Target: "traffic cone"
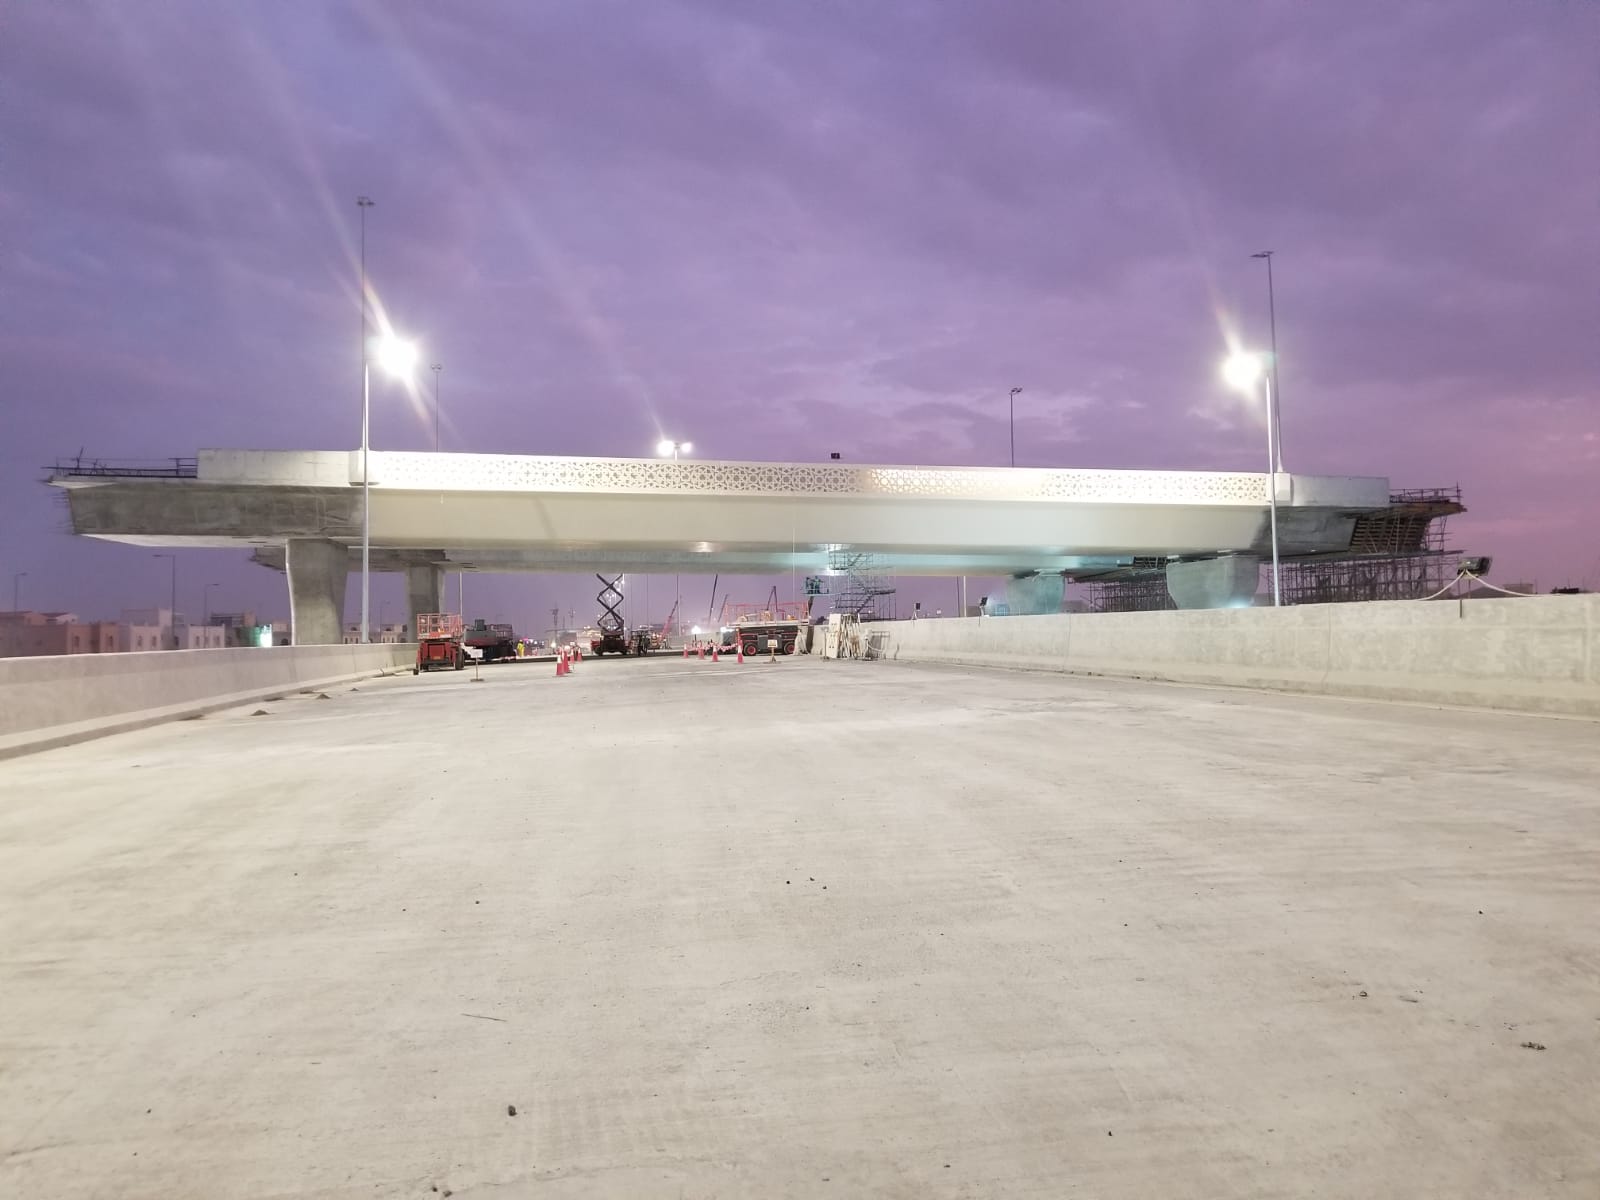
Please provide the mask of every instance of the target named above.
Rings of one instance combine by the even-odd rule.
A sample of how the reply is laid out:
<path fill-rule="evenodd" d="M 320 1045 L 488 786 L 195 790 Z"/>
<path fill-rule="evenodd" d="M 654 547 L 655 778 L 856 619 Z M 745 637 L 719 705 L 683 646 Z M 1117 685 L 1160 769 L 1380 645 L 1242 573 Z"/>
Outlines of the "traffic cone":
<path fill-rule="evenodd" d="M 682 650 L 682 657 L 686 660 L 689 656 L 689 648 L 687 643 L 684 643 Z"/>
<path fill-rule="evenodd" d="M 696 648 L 697 652 L 697 659 L 703 662 L 705 656 L 703 643 L 699 643 Z"/>
<path fill-rule="evenodd" d="M 742 639 L 736 643 L 737 651 L 737 664 L 742 665 L 745 661 L 744 656 Z"/>
<path fill-rule="evenodd" d="M 564 677 L 567 673 L 566 658 L 564 652 L 557 655 L 556 663 L 556 669 L 555 673 L 557 677 Z"/>
<path fill-rule="evenodd" d="M 715 663 L 720 661 L 718 644 L 713 643 L 711 661 Z"/>

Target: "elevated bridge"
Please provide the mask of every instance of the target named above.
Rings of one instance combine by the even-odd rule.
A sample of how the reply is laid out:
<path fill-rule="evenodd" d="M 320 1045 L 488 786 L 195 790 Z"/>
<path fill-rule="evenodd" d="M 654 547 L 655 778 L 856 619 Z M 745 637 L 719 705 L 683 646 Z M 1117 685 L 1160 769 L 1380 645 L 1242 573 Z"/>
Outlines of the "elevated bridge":
<path fill-rule="evenodd" d="M 1246 572 L 1219 569 L 1219 559 L 1268 553 L 1268 474 L 1248 473 L 913 466 L 370 452 L 372 569 L 408 572 L 412 612 L 438 609 L 444 572 L 830 573 L 830 555 L 845 547 L 871 552 L 895 575 L 1004 576 L 1020 581 L 1012 611 L 1059 605 L 1061 579 L 1100 574 L 1156 559 L 1189 576 L 1198 605 L 1235 603 Z M 65 492 L 75 533 L 151 547 L 241 547 L 287 574 L 298 643 L 339 640 L 346 576 L 359 568 L 362 520 L 360 451 L 205 450 L 196 457 L 134 467 L 82 461 L 58 464 L 48 481 Z M 1362 515 L 1388 507 L 1390 487 L 1384 478 L 1278 474 L 1280 552 L 1288 559 L 1348 551 Z"/>

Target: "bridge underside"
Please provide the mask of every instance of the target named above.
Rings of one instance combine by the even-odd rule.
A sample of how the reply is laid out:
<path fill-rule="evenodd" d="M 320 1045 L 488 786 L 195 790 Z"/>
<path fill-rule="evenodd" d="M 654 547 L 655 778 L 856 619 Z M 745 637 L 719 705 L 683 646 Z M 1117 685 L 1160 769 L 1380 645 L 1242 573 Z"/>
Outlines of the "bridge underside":
<path fill-rule="evenodd" d="M 1148 564 L 1269 553 L 1268 476 L 1246 474 L 883 467 L 755 463 L 709 463 L 373 453 L 370 519 L 373 570 L 408 572 L 414 604 L 437 604 L 437 579 L 445 572 L 830 574 L 829 555 L 842 549 L 873 553 L 882 569 L 898 575 L 1099 577 Z M 297 617 L 315 611 L 297 635 L 315 624 L 320 641 L 339 627 L 328 615 L 342 602 L 341 570 L 359 570 L 363 494 L 357 454 L 211 451 L 188 473 L 131 477 L 103 468 L 58 469 L 51 482 L 64 489 L 77 534 L 140 545 L 247 548 L 261 564 L 288 572 Z M 1286 557 L 1346 551 L 1360 516 L 1388 502 L 1388 482 L 1378 478 L 1277 476 L 1280 545 Z"/>

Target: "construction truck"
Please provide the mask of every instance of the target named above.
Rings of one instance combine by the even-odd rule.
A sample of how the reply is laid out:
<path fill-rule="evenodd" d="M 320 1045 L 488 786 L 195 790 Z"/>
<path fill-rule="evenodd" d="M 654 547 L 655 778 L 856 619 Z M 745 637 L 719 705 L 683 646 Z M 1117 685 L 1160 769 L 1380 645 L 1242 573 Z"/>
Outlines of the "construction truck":
<path fill-rule="evenodd" d="M 481 657 L 481 661 L 487 663 L 516 657 L 516 638 L 511 624 L 498 623 L 490 624 L 480 617 L 464 630 L 461 643 L 470 651 L 475 649 L 478 653 L 472 657 Z"/>
<path fill-rule="evenodd" d="M 442 669 L 460 670 L 464 667 L 468 657 L 462 645 L 462 619 L 458 613 L 425 613 L 417 616 L 417 656 L 413 671 L 414 676 L 425 670 Z"/>

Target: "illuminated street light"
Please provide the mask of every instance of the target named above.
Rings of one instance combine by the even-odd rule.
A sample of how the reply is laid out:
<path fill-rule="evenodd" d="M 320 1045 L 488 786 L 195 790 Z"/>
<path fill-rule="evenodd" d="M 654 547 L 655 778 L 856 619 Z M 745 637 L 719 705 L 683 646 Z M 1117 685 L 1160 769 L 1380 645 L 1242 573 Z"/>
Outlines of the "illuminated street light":
<path fill-rule="evenodd" d="M 415 343 L 396 336 L 392 332 L 364 343 L 363 368 L 362 478 L 363 494 L 362 583 L 360 642 L 364 644 L 370 642 L 370 390 L 371 362 L 375 359 L 387 374 L 398 379 L 409 379 L 417 364 L 419 353 Z"/>
<path fill-rule="evenodd" d="M 1254 399 L 1257 381 L 1262 383 L 1267 420 L 1269 500 L 1272 570 L 1273 602 L 1275 608 L 1281 604 L 1280 561 L 1278 535 L 1277 502 L 1278 476 L 1280 470 L 1272 379 L 1260 355 L 1246 352 L 1234 352 L 1222 364 L 1222 375 L 1229 386 Z"/>
<path fill-rule="evenodd" d="M 377 360 L 380 366 L 392 376 L 401 379 L 409 377 L 414 371 L 419 356 L 415 343 L 390 334 L 376 340 L 374 347 Z"/>
<path fill-rule="evenodd" d="M 691 452 L 693 447 L 691 442 L 678 442 L 664 438 L 657 443 L 657 454 L 663 457 L 670 457 L 675 461 L 683 454 Z M 681 575 L 675 575 L 675 594 L 674 615 L 678 612 L 681 601 Z M 681 642 L 681 618 L 675 618 L 678 622 Z M 697 626 L 693 631 L 697 637 L 700 631 Z"/>

